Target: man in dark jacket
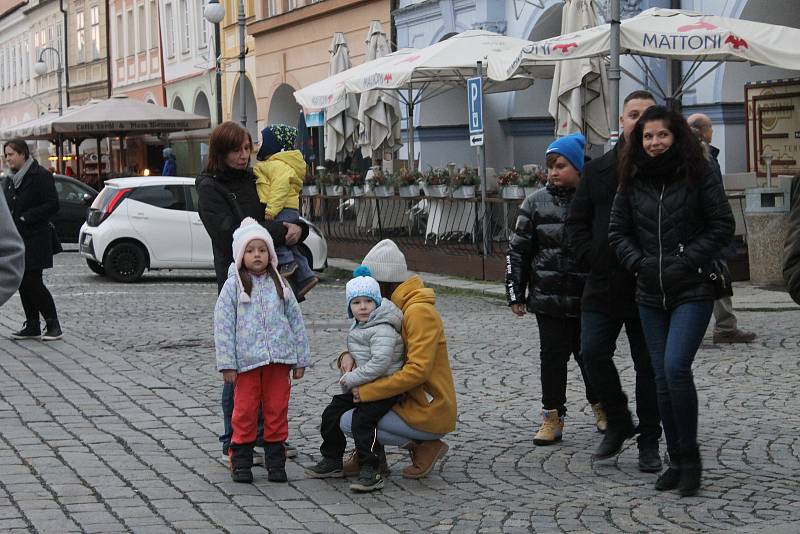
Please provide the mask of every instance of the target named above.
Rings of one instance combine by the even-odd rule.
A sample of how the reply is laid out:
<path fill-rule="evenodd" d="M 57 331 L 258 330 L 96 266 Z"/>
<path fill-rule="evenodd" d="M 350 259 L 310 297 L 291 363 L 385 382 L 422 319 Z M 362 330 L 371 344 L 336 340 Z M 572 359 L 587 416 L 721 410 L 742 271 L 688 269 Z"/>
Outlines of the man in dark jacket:
<path fill-rule="evenodd" d="M 602 157 L 587 163 L 567 220 L 567 229 L 572 250 L 576 257 L 589 271 L 581 302 L 581 352 L 592 384 L 607 415 L 607 430 L 595 453 L 597 459 L 611 458 L 619 453 L 626 439 L 632 437 L 636 431 L 613 359 L 617 339 L 624 324 L 629 343 L 636 374 L 636 410 L 639 421 L 638 429 L 639 469 L 644 472 L 657 472 L 661 470 L 661 462 L 658 450 L 661 432 L 653 370 L 634 299 L 635 285 L 634 279 L 618 262 L 608 242 L 608 231 L 611 207 L 616 193 L 618 157 L 626 131 L 631 131 L 644 110 L 656 104 L 654 97 L 646 91 L 635 91 L 626 97 L 620 122 L 622 135 L 619 143 Z"/>
<path fill-rule="evenodd" d="M 0 306 L 4 303 L 16 292 L 20 285 L 24 272 L 25 246 L 17 230 L 6 202 L 4 194 L 0 194 Z"/>
<path fill-rule="evenodd" d="M 713 343 L 751 343 L 756 337 L 756 333 L 739 330 L 736 316 L 733 311 L 732 299 L 729 295 L 715 300 L 713 313 L 715 320 Z M 704 147 L 708 152 L 708 157 L 712 167 L 721 184 L 722 182 L 722 174 L 718 159 L 719 149 L 710 144 L 713 138 L 713 124 L 709 117 L 701 113 L 695 113 L 688 117 L 687 122 Z M 732 243 L 723 250 L 723 259 L 727 260 L 736 255 L 736 248 Z"/>

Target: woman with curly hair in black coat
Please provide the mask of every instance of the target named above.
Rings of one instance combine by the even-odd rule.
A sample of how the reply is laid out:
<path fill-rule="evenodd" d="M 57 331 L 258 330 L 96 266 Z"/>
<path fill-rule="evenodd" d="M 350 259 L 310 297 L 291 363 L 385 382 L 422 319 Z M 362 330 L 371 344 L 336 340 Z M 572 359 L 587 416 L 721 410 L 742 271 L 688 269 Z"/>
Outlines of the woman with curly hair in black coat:
<path fill-rule="evenodd" d="M 622 264 L 637 277 L 636 300 L 655 375 L 658 401 L 670 459 L 670 467 L 658 479 L 655 486 L 658 490 L 678 489 L 681 495 L 694 495 L 699 488 L 702 469 L 697 439 L 698 402 L 691 367 L 708 325 L 717 291 L 712 277 L 716 276 L 714 260 L 733 235 L 734 221 L 724 188 L 705 159 L 700 145 L 682 116 L 661 106 L 654 106 L 645 111 L 638 121 L 623 152 L 619 178 L 619 188 L 612 208 L 609 240 Z"/>

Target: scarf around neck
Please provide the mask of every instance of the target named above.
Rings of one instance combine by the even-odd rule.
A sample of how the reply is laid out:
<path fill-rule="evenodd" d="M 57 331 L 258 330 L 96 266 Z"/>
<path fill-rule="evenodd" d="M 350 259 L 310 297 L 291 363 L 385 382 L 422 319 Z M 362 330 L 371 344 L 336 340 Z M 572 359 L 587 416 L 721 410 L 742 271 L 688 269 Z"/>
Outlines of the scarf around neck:
<path fill-rule="evenodd" d="M 33 158 L 29 156 L 28 158 L 21 168 L 12 176 L 12 180 L 14 185 L 15 190 L 19 188 L 25 176 L 31 167 L 34 162 Z"/>
<path fill-rule="evenodd" d="M 637 168 L 638 173 L 642 178 L 664 182 L 668 182 L 673 180 L 679 178 L 682 173 L 681 168 L 684 163 L 675 145 L 672 145 L 668 150 L 663 153 L 653 157 L 648 155 L 643 149 L 639 149 L 636 154 L 634 162 Z"/>

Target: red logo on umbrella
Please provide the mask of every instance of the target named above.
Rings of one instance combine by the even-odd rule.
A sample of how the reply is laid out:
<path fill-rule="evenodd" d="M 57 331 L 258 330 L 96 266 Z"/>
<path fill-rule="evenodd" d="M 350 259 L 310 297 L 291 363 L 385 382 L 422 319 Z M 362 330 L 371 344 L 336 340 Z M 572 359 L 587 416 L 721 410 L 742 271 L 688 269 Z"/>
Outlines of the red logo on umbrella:
<path fill-rule="evenodd" d="M 703 21 L 699 21 L 699 22 L 678 27 L 677 31 L 682 33 L 697 30 L 713 30 L 718 27 L 708 22 Z"/>
<path fill-rule="evenodd" d="M 391 73 L 385 73 L 383 77 L 384 84 L 385 83 L 389 83 L 391 82 L 393 78 Z"/>
<path fill-rule="evenodd" d="M 743 48 L 749 49 L 749 46 L 746 40 L 738 37 L 732 34 L 725 39 L 724 44 L 731 44 L 733 48 L 737 50 Z"/>
<path fill-rule="evenodd" d="M 563 55 L 565 55 L 569 53 L 570 48 L 574 47 L 577 48 L 579 43 L 573 42 L 570 43 L 560 44 L 552 46 L 553 50 L 561 50 Z"/>
<path fill-rule="evenodd" d="M 395 65 L 397 65 L 408 62 L 408 63 L 412 63 L 419 59 L 422 56 L 418 55 L 414 55 L 406 58 L 395 63 Z"/>

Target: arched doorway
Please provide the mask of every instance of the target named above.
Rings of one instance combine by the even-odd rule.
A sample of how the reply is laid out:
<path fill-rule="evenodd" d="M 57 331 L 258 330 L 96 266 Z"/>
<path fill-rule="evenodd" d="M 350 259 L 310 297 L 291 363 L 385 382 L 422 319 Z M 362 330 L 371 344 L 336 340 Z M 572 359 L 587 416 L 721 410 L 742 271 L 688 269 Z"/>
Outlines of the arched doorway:
<path fill-rule="evenodd" d="M 173 101 L 172 108 L 176 110 L 183 111 L 185 111 L 184 105 L 181 99 L 181 98 L 176 96 Z"/>
<path fill-rule="evenodd" d="M 245 103 L 246 127 L 254 141 L 258 138 L 257 106 L 255 96 L 252 85 L 249 79 L 245 76 L 244 81 Z M 234 122 L 241 123 L 242 110 L 240 84 L 241 78 L 235 84 L 232 101 L 231 118 Z"/>
<path fill-rule="evenodd" d="M 210 118 L 210 108 L 208 99 L 204 92 L 200 91 L 196 96 L 194 105 L 193 112 L 197 115 L 205 116 Z"/>
<path fill-rule="evenodd" d="M 274 92 L 271 99 L 267 119 L 268 124 L 275 124 L 279 123 L 291 125 L 296 125 L 298 121 L 299 111 L 299 106 L 295 100 L 293 94 L 295 90 L 293 87 L 287 84 L 281 84 Z"/>

